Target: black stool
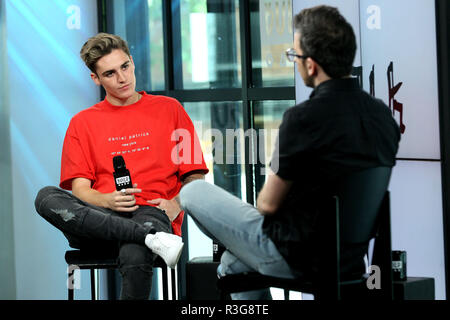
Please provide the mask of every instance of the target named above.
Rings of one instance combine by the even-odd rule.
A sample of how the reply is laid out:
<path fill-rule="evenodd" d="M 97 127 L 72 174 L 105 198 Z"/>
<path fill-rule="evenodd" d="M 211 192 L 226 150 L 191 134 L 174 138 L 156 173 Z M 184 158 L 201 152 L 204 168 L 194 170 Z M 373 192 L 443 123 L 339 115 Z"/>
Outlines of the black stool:
<path fill-rule="evenodd" d="M 68 250 L 65 254 L 65 259 L 68 265 L 68 300 L 74 300 L 74 290 L 70 283 L 74 273 L 75 269 L 90 269 L 91 293 L 91 299 L 96 301 L 95 288 L 95 278 L 94 273 L 96 269 L 114 269 L 118 268 L 117 254 L 93 252 L 78 250 Z M 167 270 L 167 266 L 163 260 L 163 259 L 158 256 L 154 264 L 154 268 L 161 268 L 162 272 L 163 294 L 163 300 L 168 300 L 168 280 L 169 278 Z M 176 300 L 176 280 L 175 269 L 171 269 L 171 282 L 172 300 Z"/>

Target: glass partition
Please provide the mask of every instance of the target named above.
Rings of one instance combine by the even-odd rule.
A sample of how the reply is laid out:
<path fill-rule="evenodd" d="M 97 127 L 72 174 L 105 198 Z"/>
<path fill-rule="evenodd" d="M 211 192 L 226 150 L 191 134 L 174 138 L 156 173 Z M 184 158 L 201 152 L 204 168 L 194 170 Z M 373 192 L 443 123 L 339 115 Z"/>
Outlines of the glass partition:
<path fill-rule="evenodd" d="M 251 0 L 250 15 L 252 42 L 252 56 L 253 80 L 256 87 L 289 86 L 294 86 L 294 68 L 292 63 L 287 62 L 285 55 L 285 51 L 293 46 L 292 1 L 288 0 Z"/>
<path fill-rule="evenodd" d="M 245 155 L 244 144 L 245 135 L 242 118 L 242 103 L 238 102 L 196 102 L 194 103 L 184 103 L 185 110 L 189 115 L 192 120 L 200 142 L 204 156 L 209 172 L 204 179 L 209 182 L 219 186 L 242 199 L 246 200 L 246 180 L 244 163 Z M 190 258 L 198 256 L 208 256 L 212 255 L 212 241 L 200 231 L 190 217 L 188 217 L 189 254 Z"/>
<path fill-rule="evenodd" d="M 156 91 L 165 89 L 163 25 L 162 10 L 162 0 L 150 0 L 146 1 L 132 0 L 115 0 L 108 3 L 110 5 L 109 9 L 113 14 L 113 30 L 107 31 L 120 36 L 127 41 L 136 67 L 135 73 L 136 75 L 137 90 Z"/>
<path fill-rule="evenodd" d="M 176 89 L 232 88 L 241 86 L 241 72 L 239 44 L 239 5 L 237 0 L 180 0 L 180 8 L 182 71 L 182 88 Z"/>
<path fill-rule="evenodd" d="M 258 144 L 257 148 L 258 152 L 258 160 L 256 164 L 255 177 L 255 188 L 258 193 L 264 184 L 271 160 L 273 156 L 275 143 L 278 136 L 279 127 L 283 117 L 284 112 L 295 104 L 295 100 L 286 100 L 278 101 L 271 100 L 267 101 L 253 101 L 254 113 L 254 121 L 258 139 Z"/>

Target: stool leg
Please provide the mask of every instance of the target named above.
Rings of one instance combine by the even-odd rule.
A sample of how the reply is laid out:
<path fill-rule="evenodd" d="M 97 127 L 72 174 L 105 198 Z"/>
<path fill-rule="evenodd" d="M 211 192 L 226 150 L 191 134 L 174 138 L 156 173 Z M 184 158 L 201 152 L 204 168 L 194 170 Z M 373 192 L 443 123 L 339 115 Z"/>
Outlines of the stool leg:
<path fill-rule="evenodd" d="M 168 300 L 168 279 L 167 268 L 168 267 L 164 266 L 160 269 L 162 270 L 162 275 L 163 293 L 163 300 Z"/>
<path fill-rule="evenodd" d="M 69 265 L 68 270 L 68 278 L 67 282 L 68 294 L 68 300 L 74 300 L 74 292 L 73 285 L 72 281 L 74 273 L 74 271 Z"/>
<path fill-rule="evenodd" d="M 171 269 L 171 275 L 172 293 L 172 300 L 177 300 L 177 295 L 176 291 L 177 287 L 176 280 L 176 269 Z"/>
<path fill-rule="evenodd" d="M 74 292 L 73 288 L 70 288 L 69 286 L 68 291 L 68 300 L 72 301 L 73 299 L 74 301 Z"/>
<path fill-rule="evenodd" d="M 95 269 L 90 269 L 90 274 L 91 290 L 91 300 L 96 300 L 95 289 Z"/>
<path fill-rule="evenodd" d="M 221 301 L 225 300 L 229 300 L 228 298 L 229 294 L 228 294 L 224 291 L 223 290 L 219 290 L 220 292 L 220 299 Z"/>

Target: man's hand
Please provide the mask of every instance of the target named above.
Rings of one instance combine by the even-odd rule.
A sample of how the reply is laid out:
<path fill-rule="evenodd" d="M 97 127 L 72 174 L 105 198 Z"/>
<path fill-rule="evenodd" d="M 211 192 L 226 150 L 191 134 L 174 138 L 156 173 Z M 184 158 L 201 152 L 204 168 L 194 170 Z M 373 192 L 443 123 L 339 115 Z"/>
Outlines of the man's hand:
<path fill-rule="evenodd" d="M 176 219 L 178 215 L 181 211 L 181 209 L 176 199 L 174 198 L 171 200 L 164 199 L 160 198 L 156 198 L 158 199 L 148 200 L 147 202 L 154 205 L 158 208 L 165 211 L 171 222 Z"/>
<path fill-rule="evenodd" d="M 140 207 L 136 204 L 136 200 L 134 194 L 142 192 L 142 190 L 137 188 L 137 184 L 133 184 L 133 188 L 129 188 L 119 191 L 115 191 L 111 193 L 105 194 L 106 207 L 114 211 L 121 212 L 133 212 Z"/>
<path fill-rule="evenodd" d="M 146 201 L 149 203 L 154 205 L 158 208 L 165 211 L 171 222 L 175 220 L 178 216 L 181 211 L 180 205 L 179 194 L 177 196 L 170 200 L 159 198 Z M 204 179 L 204 174 L 195 171 L 182 177 L 182 187 L 187 184 L 195 180 L 200 179 Z"/>
<path fill-rule="evenodd" d="M 73 195 L 84 201 L 93 205 L 110 209 L 119 212 L 134 212 L 140 206 L 137 206 L 134 194 L 142 192 L 142 190 L 137 188 L 137 184 L 133 184 L 133 188 L 124 189 L 125 192 L 117 191 L 109 193 L 102 193 L 91 188 L 91 180 L 84 178 L 76 178 L 72 180 L 72 191 Z"/>

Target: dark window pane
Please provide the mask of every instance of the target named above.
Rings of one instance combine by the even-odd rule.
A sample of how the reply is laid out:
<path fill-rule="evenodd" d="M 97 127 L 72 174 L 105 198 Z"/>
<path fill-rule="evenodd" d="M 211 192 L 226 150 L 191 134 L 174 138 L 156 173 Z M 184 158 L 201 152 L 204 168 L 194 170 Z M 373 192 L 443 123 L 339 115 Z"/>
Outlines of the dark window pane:
<path fill-rule="evenodd" d="M 206 164 L 210 172 L 206 175 L 205 180 L 219 186 L 242 199 L 246 199 L 244 156 L 244 150 L 243 145 L 239 140 L 241 131 L 243 133 L 242 108 L 242 103 L 238 102 L 199 102 L 197 103 L 184 103 L 185 109 L 192 120 L 199 138 Z M 200 256 L 208 256 L 212 255 L 212 241 L 201 232 L 191 218 L 188 216 L 189 259 Z M 235 133 L 238 138 L 233 138 Z"/>
<path fill-rule="evenodd" d="M 184 103 L 185 109 L 192 120 L 199 138 L 206 163 L 210 171 L 207 177 L 213 183 L 222 187 L 240 198 L 245 199 L 245 170 L 244 166 L 245 156 L 244 133 L 242 115 L 242 102 L 199 102 L 197 103 Z"/>
<path fill-rule="evenodd" d="M 258 87 L 277 86 L 294 86 L 294 64 L 287 61 L 285 55 L 285 51 L 293 46 L 292 4 L 292 0 L 250 0 L 251 22 L 252 56 L 253 80 L 254 85 Z"/>
<path fill-rule="evenodd" d="M 180 29 L 174 28 L 174 42 L 176 43 L 181 34 L 182 82 L 182 89 L 229 88 L 241 86 L 239 39 L 239 9 L 237 0 L 181 0 L 179 8 L 180 12 Z M 180 54 L 174 51 L 175 55 Z M 172 9 L 177 10 L 177 6 Z"/>
<path fill-rule="evenodd" d="M 136 73 L 137 90 L 144 90 L 149 91 L 164 90 L 165 86 L 164 67 L 164 55 L 162 13 L 162 0 L 114 0 L 107 3 L 112 7 L 113 17 L 113 30 L 108 30 L 108 32 L 116 34 L 120 36 L 127 41 L 136 67 L 135 75 Z"/>
<path fill-rule="evenodd" d="M 254 112 L 254 118 L 255 128 L 258 133 L 258 141 L 257 145 L 258 151 L 258 160 L 255 173 L 255 187 L 258 192 L 262 187 L 265 181 L 267 170 L 269 170 L 269 165 L 273 155 L 275 142 L 278 136 L 279 127 L 281 123 L 284 112 L 289 108 L 295 105 L 295 101 L 291 100 L 286 100 L 284 101 L 257 101 L 253 102 Z"/>

